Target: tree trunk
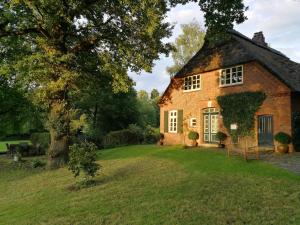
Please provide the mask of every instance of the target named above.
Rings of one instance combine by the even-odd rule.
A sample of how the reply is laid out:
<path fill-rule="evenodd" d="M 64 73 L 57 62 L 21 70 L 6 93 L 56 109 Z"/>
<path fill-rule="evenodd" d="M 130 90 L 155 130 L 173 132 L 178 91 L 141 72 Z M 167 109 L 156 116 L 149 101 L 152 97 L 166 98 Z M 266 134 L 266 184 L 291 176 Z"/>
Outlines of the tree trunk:
<path fill-rule="evenodd" d="M 65 165 L 68 160 L 69 147 L 70 143 L 70 136 L 69 132 L 70 128 L 70 122 L 68 114 L 64 104 L 60 103 L 56 103 L 52 105 L 50 116 L 50 131 L 51 141 L 50 146 L 48 152 L 48 168 L 52 169 L 61 167 L 61 166 Z"/>

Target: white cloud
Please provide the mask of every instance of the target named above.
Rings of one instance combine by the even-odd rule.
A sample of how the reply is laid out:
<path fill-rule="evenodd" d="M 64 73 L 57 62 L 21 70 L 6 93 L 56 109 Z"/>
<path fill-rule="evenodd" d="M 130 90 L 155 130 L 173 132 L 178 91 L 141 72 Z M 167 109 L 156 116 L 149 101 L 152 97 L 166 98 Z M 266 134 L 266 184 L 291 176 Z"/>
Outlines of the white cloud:
<path fill-rule="evenodd" d="M 292 0 L 264 0 L 256 1 L 252 0 L 250 1 L 246 1 L 246 4 L 249 4 L 249 11 L 245 14 L 248 16 L 248 20 L 242 24 L 235 27 L 237 30 L 250 37 L 252 37 L 253 33 L 259 31 L 263 31 L 265 35 L 267 42 L 274 48 L 280 50 L 289 57 L 294 60 L 300 62 L 299 54 L 296 53 L 300 51 L 300 1 Z"/>

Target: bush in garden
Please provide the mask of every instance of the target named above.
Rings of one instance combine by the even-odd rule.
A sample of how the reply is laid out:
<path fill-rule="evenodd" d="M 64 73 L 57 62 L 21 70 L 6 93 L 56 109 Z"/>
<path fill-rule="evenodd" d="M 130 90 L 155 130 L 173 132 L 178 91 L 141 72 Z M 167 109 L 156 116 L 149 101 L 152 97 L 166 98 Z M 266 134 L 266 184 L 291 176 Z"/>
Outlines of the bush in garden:
<path fill-rule="evenodd" d="M 83 173 L 85 177 L 85 181 L 88 181 L 92 179 L 100 168 L 100 165 L 96 163 L 97 155 L 96 153 L 97 149 L 96 145 L 92 143 L 86 142 L 84 142 L 79 144 L 75 144 L 71 146 L 70 147 L 69 159 L 68 168 L 74 175 L 76 177 Z"/>
<path fill-rule="evenodd" d="M 226 140 L 227 138 L 227 134 L 224 133 L 219 131 L 219 132 L 216 133 L 216 138 L 220 143 L 220 144 Z"/>
<path fill-rule="evenodd" d="M 44 167 L 46 164 L 46 163 L 39 160 L 39 159 L 35 159 L 31 162 L 32 168 Z"/>
<path fill-rule="evenodd" d="M 128 127 L 129 132 L 132 134 L 132 138 L 131 142 L 136 142 L 137 144 L 143 142 L 144 138 L 144 132 L 142 128 L 135 124 L 130 124 Z"/>
<path fill-rule="evenodd" d="M 103 142 L 103 146 L 106 148 L 115 147 L 119 146 L 128 145 L 129 143 L 134 137 L 130 137 L 132 136 L 132 133 L 127 129 L 123 129 L 125 130 L 114 131 L 110 132 L 104 137 Z"/>
<path fill-rule="evenodd" d="M 150 144 L 157 143 L 160 139 L 161 135 L 159 129 L 160 128 L 156 128 L 149 126 L 151 125 L 148 125 L 145 130 L 144 137 L 144 141 L 145 143 Z"/>
<path fill-rule="evenodd" d="M 199 139 L 199 134 L 198 133 L 194 131 L 190 131 L 188 135 L 188 138 L 191 140 L 195 140 Z"/>
<path fill-rule="evenodd" d="M 291 139 L 292 140 L 290 135 L 283 132 L 278 132 L 274 137 L 275 140 L 280 143 L 284 145 L 287 145 L 291 143 Z"/>
<path fill-rule="evenodd" d="M 31 142 L 34 147 L 35 148 L 40 147 L 44 154 L 49 147 L 50 143 L 50 134 L 46 132 L 41 132 L 43 133 L 32 133 L 30 139 Z"/>

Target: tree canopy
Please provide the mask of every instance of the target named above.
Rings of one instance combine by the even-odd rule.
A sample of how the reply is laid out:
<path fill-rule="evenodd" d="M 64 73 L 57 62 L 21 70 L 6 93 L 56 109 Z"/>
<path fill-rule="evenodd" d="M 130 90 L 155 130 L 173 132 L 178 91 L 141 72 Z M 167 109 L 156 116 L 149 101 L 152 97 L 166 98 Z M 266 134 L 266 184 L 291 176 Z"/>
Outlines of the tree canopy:
<path fill-rule="evenodd" d="M 167 68 L 168 73 L 172 76 L 174 76 L 192 57 L 193 56 L 200 50 L 204 43 L 205 34 L 205 30 L 202 28 L 198 22 L 194 20 L 190 23 L 186 24 L 182 24 L 181 27 L 183 33 L 177 37 L 174 44 L 173 43 L 174 49 L 172 52 L 172 57 L 174 62 L 173 66 Z"/>

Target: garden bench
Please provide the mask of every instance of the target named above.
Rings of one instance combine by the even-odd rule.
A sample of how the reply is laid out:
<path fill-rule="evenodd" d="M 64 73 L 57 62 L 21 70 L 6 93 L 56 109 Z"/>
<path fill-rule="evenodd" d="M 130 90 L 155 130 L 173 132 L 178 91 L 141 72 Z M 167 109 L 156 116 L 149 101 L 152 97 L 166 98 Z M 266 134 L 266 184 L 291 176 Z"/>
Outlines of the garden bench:
<path fill-rule="evenodd" d="M 242 155 L 245 160 L 247 161 L 250 157 L 250 156 L 254 156 L 254 158 L 258 160 L 259 158 L 259 156 L 260 150 L 258 146 L 248 146 L 248 142 L 247 137 L 244 142 L 243 144 L 239 138 L 237 142 L 238 143 L 231 143 L 227 145 L 226 146 L 227 154 L 229 158 L 232 155 Z"/>

